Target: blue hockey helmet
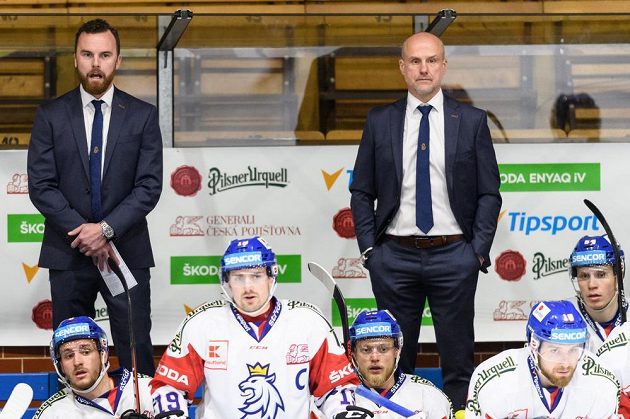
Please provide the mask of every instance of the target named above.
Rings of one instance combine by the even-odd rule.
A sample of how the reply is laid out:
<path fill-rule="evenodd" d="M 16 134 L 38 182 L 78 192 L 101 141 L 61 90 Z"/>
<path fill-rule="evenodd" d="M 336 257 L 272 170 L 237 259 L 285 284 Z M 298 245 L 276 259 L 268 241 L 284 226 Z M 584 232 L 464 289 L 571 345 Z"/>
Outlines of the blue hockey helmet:
<path fill-rule="evenodd" d="M 372 310 L 370 311 L 362 311 L 355 319 L 349 330 L 349 334 L 351 346 L 353 349 L 359 340 L 374 338 L 392 338 L 396 347 L 401 349 L 403 342 L 403 336 L 400 327 L 392 314 L 387 310 Z"/>
<path fill-rule="evenodd" d="M 61 322 L 54 332 L 50 345 L 50 356 L 58 376 L 63 383 L 70 386 L 65 377 L 61 363 L 60 347 L 65 343 L 77 340 L 86 339 L 94 340 L 96 344 L 97 349 L 101 354 L 101 362 L 103 367 L 99 376 L 98 380 L 92 388 L 93 389 L 101 380 L 109 366 L 108 361 L 108 339 L 104 330 L 91 318 L 87 316 L 79 316 L 67 319 Z M 76 391 L 83 393 L 90 390 L 81 391 L 74 389 Z"/>
<path fill-rule="evenodd" d="M 607 235 L 599 236 L 584 236 L 579 240 L 570 256 L 571 276 L 574 279 L 577 275 L 577 268 L 580 267 L 604 265 L 614 265 L 616 261 L 613 247 Z M 623 250 L 619 249 L 619 254 L 621 259 L 622 269 L 622 276 L 624 271 L 624 254 Z"/>
<path fill-rule="evenodd" d="M 235 270 L 262 267 L 266 268 L 267 275 L 275 280 L 278 273 L 278 268 L 275 254 L 264 239 L 258 236 L 248 238 L 232 240 L 221 259 L 221 279 L 222 285 L 228 281 L 228 272 Z"/>
<path fill-rule="evenodd" d="M 585 344 L 588 338 L 587 325 L 580 314 L 571 302 L 564 300 L 558 301 L 542 301 L 533 307 L 529 316 L 527 324 L 526 333 L 527 339 L 531 346 L 538 346 L 541 341 L 557 344 Z"/>

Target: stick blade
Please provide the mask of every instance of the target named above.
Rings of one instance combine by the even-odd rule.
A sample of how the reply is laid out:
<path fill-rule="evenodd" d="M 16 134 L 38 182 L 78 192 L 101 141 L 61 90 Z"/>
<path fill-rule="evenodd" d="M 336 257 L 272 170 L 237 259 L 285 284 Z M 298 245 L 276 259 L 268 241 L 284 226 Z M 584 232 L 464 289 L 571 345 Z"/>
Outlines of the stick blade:
<path fill-rule="evenodd" d="M 307 266 L 312 275 L 316 277 L 328 290 L 332 294 L 334 294 L 336 286 L 337 286 L 336 282 L 332 276 L 320 265 L 315 262 L 308 262 Z"/>
<path fill-rule="evenodd" d="M 22 383 L 18 383 L 14 388 L 5 406 L 0 413 L 0 419 L 17 419 L 21 418 L 28 408 L 33 398 L 33 390 L 28 384 Z"/>

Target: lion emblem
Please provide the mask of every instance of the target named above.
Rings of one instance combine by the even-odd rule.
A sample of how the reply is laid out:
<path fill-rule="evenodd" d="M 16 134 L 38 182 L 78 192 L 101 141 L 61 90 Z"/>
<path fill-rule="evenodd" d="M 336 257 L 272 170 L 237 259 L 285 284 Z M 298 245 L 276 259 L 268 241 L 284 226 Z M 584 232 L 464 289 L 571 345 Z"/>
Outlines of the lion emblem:
<path fill-rule="evenodd" d="M 284 403 L 280 394 L 274 385 L 276 377 L 275 373 L 270 375 L 268 374 L 269 368 L 269 364 L 264 366 L 257 362 L 254 366 L 247 364 L 250 376 L 238 384 L 241 392 L 241 396 L 245 398 L 243 406 L 238 409 L 243 413 L 242 419 L 248 418 L 267 419 L 275 419 L 279 410 L 284 411 Z"/>

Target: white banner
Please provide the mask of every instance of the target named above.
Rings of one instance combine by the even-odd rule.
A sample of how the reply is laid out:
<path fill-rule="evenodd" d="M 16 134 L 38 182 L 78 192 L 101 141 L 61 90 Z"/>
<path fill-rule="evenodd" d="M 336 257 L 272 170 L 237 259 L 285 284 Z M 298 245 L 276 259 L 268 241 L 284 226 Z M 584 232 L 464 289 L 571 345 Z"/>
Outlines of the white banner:
<path fill-rule="evenodd" d="M 308 273 L 306 263 L 314 260 L 334 274 L 347 298 L 351 321 L 358 312 L 374 304 L 367 272 L 358 264 L 358 253 L 349 206 L 349 187 L 357 146 L 315 147 L 290 147 L 166 149 L 164 155 L 164 187 L 160 202 L 148 218 L 156 264 L 152 271 L 153 343 L 167 345 L 187 311 L 208 300 L 220 298 L 219 259 L 231 239 L 259 234 L 267 239 L 279 258 L 280 274 L 277 296 L 314 302 L 339 325 L 326 289 Z M 526 317 L 532 304 L 541 299 L 567 298 L 574 293 L 567 271 L 567 259 L 577 239 L 586 234 L 603 234 L 603 230 L 581 200 L 588 198 L 601 208 L 623 246 L 629 228 L 621 198 L 630 195 L 623 160 L 630 152 L 630 144 L 496 144 L 497 156 L 501 167 L 503 206 L 491 257 L 493 264 L 488 275 L 480 274 L 476 303 L 476 341 L 524 341 Z M 30 203 L 26 188 L 26 151 L 0 152 L 0 176 L 5 186 L 0 204 L 1 263 L 3 284 L 0 300 L 0 346 L 46 345 L 51 340 L 48 271 L 37 267 L 44 220 Z M 434 341 L 429 310 L 425 310 L 420 341 Z M 97 303 L 97 320 L 109 331 L 106 308 L 100 297 Z"/>

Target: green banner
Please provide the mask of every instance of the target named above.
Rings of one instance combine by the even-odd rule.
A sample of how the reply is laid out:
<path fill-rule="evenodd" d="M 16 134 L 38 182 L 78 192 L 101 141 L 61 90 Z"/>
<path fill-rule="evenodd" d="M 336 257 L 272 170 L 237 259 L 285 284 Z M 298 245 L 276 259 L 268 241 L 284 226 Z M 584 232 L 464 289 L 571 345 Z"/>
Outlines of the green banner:
<path fill-rule="evenodd" d="M 175 256 L 171 258 L 171 284 L 175 285 L 188 284 L 219 284 L 220 280 L 219 276 L 220 272 L 221 256 Z M 277 255 L 279 273 L 277 279 L 278 283 L 301 283 L 301 255 Z"/>
<path fill-rule="evenodd" d="M 45 218 L 40 214 L 7 214 L 7 240 L 10 243 L 25 242 L 42 242 L 43 238 Z"/>
<path fill-rule="evenodd" d="M 500 192 L 535 192 L 568 191 L 599 191 L 601 183 L 600 163 L 531 163 L 529 164 L 499 164 L 501 184 Z"/>
<path fill-rule="evenodd" d="M 361 312 L 371 310 L 376 310 L 377 308 L 376 302 L 374 298 L 346 298 L 345 300 L 347 308 L 349 325 L 351 326 L 355 319 Z M 339 311 L 334 299 L 331 300 L 332 306 L 332 325 L 335 327 L 341 327 L 341 319 Z M 433 326 L 433 323 L 428 304 L 426 304 L 423 312 L 421 325 Z"/>

